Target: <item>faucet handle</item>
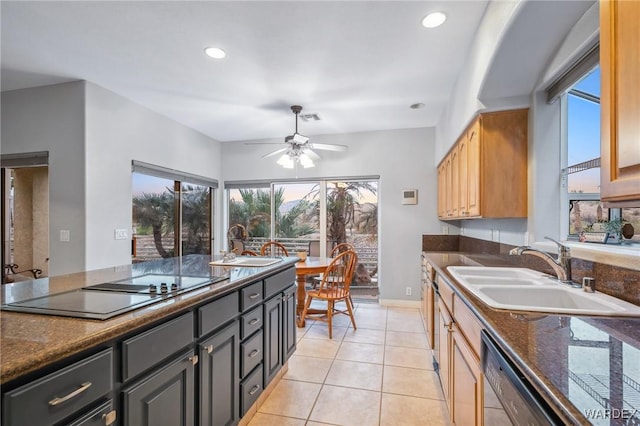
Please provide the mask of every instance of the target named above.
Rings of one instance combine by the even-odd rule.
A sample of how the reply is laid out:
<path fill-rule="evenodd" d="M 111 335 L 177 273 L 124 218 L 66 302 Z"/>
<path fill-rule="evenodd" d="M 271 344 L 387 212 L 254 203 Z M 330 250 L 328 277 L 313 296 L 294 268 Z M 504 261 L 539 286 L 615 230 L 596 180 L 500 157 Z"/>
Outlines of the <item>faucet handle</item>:
<path fill-rule="evenodd" d="M 553 242 L 558 246 L 558 250 L 560 251 L 563 249 L 569 249 L 568 247 L 556 240 L 550 237 L 546 236 L 544 238 Z"/>
<path fill-rule="evenodd" d="M 547 236 L 543 237 L 555 243 L 556 243 L 558 249 L 558 253 L 560 257 L 569 258 L 570 256 L 570 248 L 556 240 Z"/>

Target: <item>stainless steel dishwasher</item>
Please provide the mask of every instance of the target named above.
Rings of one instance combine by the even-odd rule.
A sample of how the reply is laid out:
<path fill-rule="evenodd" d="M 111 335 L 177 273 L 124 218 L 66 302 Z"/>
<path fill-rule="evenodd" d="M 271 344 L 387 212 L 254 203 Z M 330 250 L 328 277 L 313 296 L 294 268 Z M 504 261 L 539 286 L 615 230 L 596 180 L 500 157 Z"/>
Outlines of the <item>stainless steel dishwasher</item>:
<path fill-rule="evenodd" d="M 508 358 L 488 334 L 483 330 L 482 335 L 481 361 L 484 378 L 484 423 L 492 426 L 513 425 L 559 425 L 563 424 L 557 416 L 532 386 L 524 376 Z"/>

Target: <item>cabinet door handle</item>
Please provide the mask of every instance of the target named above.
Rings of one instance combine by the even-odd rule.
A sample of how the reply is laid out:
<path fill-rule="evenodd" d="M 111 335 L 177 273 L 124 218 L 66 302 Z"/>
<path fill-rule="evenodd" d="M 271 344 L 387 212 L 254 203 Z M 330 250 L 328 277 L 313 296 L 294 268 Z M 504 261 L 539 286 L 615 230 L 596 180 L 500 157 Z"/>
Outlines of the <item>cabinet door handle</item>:
<path fill-rule="evenodd" d="M 260 385 L 257 384 L 252 387 L 253 388 L 249 391 L 249 395 L 253 395 L 260 389 Z"/>
<path fill-rule="evenodd" d="M 208 354 L 211 354 L 213 351 L 213 345 L 209 345 L 205 347 L 204 348 Z"/>
<path fill-rule="evenodd" d="M 56 406 L 73 398 L 77 396 L 88 389 L 92 384 L 91 382 L 83 382 L 79 388 L 71 392 L 63 397 L 57 397 L 49 401 L 49 406 Z"/>
<path fill-rule="evenodd" d="M 253 358 L 257 356 L 260 352 L 260 350 L 256 349 L 254 349 L 248 356 L 251 358 Z"/>
<path fill-rule="evenodd" d="M 188 359 L 194 366 L 198 363 L 198 359 L 199 360 L 197 355 L 192 356 L 188 357 Z"/>
<path fill-rule="evenodd" d="M 250 321 L 249 320 L 249 325 L 253 326 L 254 325 L 260 322 L 260 319 L 259 318 L 255 318 Z"/>
<path fill-rule="evenodd" d="M 102 417 L 102 418 L 104 421 L 105 426 L 109 426 L 115 422 L 116 418 L 116 411 L 114 410 L 111 411 L 103 414 Z"/>
<path fill-rule="evenodd" d="M 255 299 L 260 296 L 260 293 L 254 293 L 250 295 L 249 294 L 249 299 Z"/>

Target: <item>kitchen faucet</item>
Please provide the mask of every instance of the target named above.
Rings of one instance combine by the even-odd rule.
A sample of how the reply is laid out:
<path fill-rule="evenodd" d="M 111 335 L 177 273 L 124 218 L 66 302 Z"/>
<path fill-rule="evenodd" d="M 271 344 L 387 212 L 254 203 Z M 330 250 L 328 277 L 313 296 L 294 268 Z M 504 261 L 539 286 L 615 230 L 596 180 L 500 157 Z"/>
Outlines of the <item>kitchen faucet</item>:
<path fill-rule="evenodd" d="M 546 252 L 538 250 L 528 246 L 520 246 L 510 250 L 509 255 L 515 255 L 530 254 L 544 259 L 553 269 L 556 274 L 558 279 L 561 283 L 570 285 L 576 287 L 580 284 L 573 283 L 571 273 L 571 261 L 570 248 L 549 237 L 544 237 L 558 245 L 558 257 L 554 258 Z"/>

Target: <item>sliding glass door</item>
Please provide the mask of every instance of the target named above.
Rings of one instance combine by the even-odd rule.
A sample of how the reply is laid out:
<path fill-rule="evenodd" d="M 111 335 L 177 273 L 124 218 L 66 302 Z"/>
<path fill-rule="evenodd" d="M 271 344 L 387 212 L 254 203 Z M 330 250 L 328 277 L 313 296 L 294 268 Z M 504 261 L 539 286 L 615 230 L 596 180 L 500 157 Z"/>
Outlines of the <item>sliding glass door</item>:
<path fill-rule="evenodd" d="M 239 247 L 259 252 L 261 245 L 268 240 L 276 240 L 284 244 L 290 255 L 303 249 L 312 256 L 329 255 L 331 247 L 344 242 L 352 244 L 357 252 L 359 259 L 353 285 L 359 286 L 363 297 L 377 298 L 378 280 L 378 179 L 339 179 L 341 180 L 321 179 L 316 181 L 276 182 L 257 182 L 252 184 L 228 183 L 229 225 L 227 243 L 230 249 Z"/>

